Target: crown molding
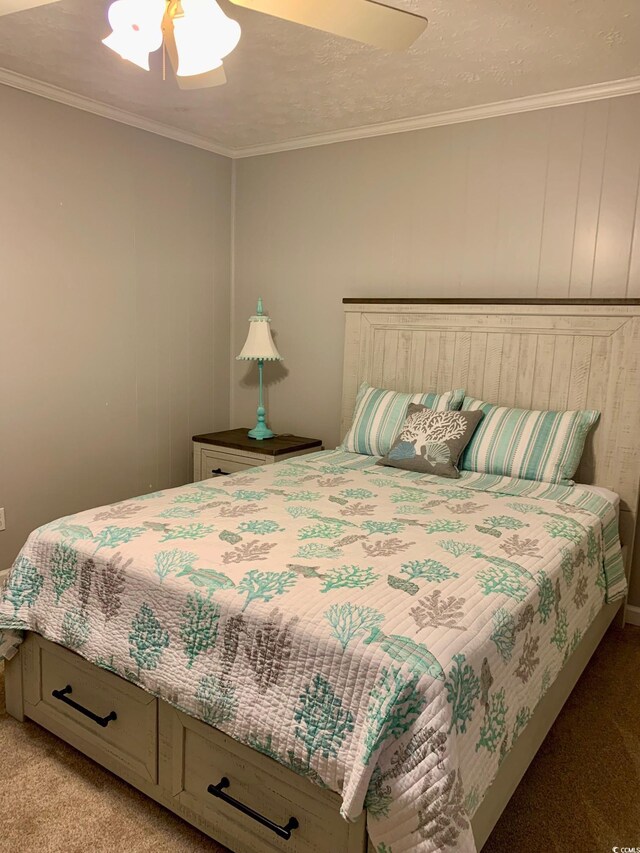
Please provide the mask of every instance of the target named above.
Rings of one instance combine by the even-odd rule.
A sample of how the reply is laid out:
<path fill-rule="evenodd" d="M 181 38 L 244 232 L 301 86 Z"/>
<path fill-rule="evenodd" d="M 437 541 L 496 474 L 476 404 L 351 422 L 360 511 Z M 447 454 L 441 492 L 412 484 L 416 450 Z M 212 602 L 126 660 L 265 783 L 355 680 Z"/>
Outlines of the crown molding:
<path fill-rule="evenodd" d="M 640 75 L 619 80 L 557 91 L 475 106 L 348 129 L 296 138 L 279 143 L 257 145 L 234 149 L 233 158 L 244 158 L 348 141 L 425 129 L 440 126 L 480 120 L 548 108 L 568 105 L 640 93 Z"/>
<path fill-rule="evenodd" d="M 0 67 L 0 84 L 14 88 L 114 121 L 179 142 L 231 158 L 234 154 L 233 150 L 203 137 L 146 118 L 52 85 Z"/>
<path fill-rule="evenodd" d="M 557 91 L 431 114 L 290 139 L 281 142 L 231 148 L 209 139 L 152 120 L 0 67 L 0 83 L 42 97 L 124 124 L 233 159 L 239 159 L 337 143 L 419 130 L 440 126 L 480 120 L 548 108 L 563 106 L 640 93 L 640 76 Z"/>

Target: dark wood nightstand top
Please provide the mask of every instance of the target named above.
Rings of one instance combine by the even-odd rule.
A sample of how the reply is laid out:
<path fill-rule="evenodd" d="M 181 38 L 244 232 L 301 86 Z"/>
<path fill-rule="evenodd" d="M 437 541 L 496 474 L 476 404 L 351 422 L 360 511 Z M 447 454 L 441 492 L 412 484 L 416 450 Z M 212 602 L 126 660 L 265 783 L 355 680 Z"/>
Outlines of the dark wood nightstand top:
<path fill-rule="evenodd" d="M 193 436 L 193 441 L 208 444 L 245 451 L 251 451 L 267 455 L 275 456 L 310 449 L 316 447 L 319 451 L 322 446 L 322 440 L 286 434 L 278 435 L 270 439 L 258 440 L 248 437 L 249 428 L 243 428 Z"/>

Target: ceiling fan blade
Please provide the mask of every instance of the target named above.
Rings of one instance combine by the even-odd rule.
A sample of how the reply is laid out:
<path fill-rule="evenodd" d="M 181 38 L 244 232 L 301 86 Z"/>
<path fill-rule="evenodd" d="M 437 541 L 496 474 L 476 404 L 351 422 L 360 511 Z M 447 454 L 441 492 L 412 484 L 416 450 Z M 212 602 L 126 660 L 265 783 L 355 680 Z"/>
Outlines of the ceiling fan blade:
<path fill-rule="evenodd" d="M 173 22 L 168 10 L 163 18 L 162 27 L 164 42 L 179 88 L 183 90 L 187 90 L 214 87 L 226 84 L 227 78 L 222 64 L 218 67 L 206 73 L 192 76 L 178 76 L 177 71 L 179 64 L 179 59 L 174 34 Z"/>
<path fill-rule="evenodd" d="M 428 22 L 426 18 L 369 0 L 231 0 L 234 4 L 293 22 L 389 50 L 402 50 L 408 48 L 424 31 Z"/>
<path fill-rule="evenodd" d="M 186 76 L 176 76 L 176 80 L 180 89 L 188 90 L 215 87 L 226 84 L 227 80 L 223 65 L 209 72 L 198 75 Z"/>
<path fill-rule="evenodd" d="M 58 0 L 0 0 L 0 16 L 16 12 L 25 11 L 40 6 L 47 5 L 60 1 Z"/>

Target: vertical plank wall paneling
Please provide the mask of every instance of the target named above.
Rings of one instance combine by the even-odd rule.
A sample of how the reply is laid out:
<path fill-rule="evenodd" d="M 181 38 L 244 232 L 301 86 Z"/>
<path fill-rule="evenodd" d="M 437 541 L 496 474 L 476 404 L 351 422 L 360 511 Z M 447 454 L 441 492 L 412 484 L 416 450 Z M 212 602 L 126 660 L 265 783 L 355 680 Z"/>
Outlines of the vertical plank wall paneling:
<path fill-rule="evenodd" d="M 271 314 L 288 373 L 268 388 L 269 415 L 276 429 L 318 434 L 329 446 L 339 442 L 338 420 L 343 333 L 342 296 L 555 297 L 640 297 L 640 219 L 637 215 L 640 168 L 640 95 L 618 98 L 236 161 L 235 268 L 235 348 L 241 346 L 256 297 L 261 293 Z M 518 389 L 518 402 L 525 405 L 532 370 L 548 370 L 563 383 L 563 364 L 553 365 L 552 342 L 541 342 L 539 351 L 519 353 L 517 341 L 504 340 L 504 352 L 486 352 L 485 358 L 514 358 L 522 371 L 523 387 Z M 235 391 L 234 424 L 252 420 L 256 393 L 251 381 L 241 383 L 248 370 L 238 363 L 233 367 Z M 446 339 L 425 341 L 425 345 L 439 347 L 444 359 L 449 358 Z"/>
<path fill-rule="evenodd" d="M 637 214 L 640 167 L 640 94 L 606 100 L 236 161 L 234 348 L 239 351 L 257 295 L 262 295 L 278 336 L 284 371 L 265 370 L 268 413 L 273 429 L 321 437 L 328 447 L 338 444 L 343 342 L 342 297 L 640 297 L 640 218 Z M 571 353 L 557 353 L 551 338 L 518 342 L 506 334 L 499 349 L 474 336 L 469 353 L 471 375 L 480 361 L 509 359 L 509 370 L 518 369 L 519 383 L 512 403 L 529 406 L 535 375 L 548 378 L 549 406 L 566 394 L 566 359 L 585 360 L 590 343 L 576 339 Z M 232 369 L 234 425 L 251 424 L 255 416 L 256 390 L 247 368 L 236 362 Z M 426 333 L 424 348 L 438 348 L 455 380 L 456 358 L 466 357 L 450 348 L 443 333 Z M 412 373 L 419 376 L 421 355 L 411 350 Z M 447 373 L 439 356 L 434 384 Z M 483 392 L 490 400 L 499 395 L 498 387 L 486 387 Z M 375 369 L 384 377 L 382 362 Z"/>
<path fill-rule="evenodd" d="M 229 279 L 231 164 L 227 159 L 12 89 L 0 86 L 0 505 L 6 508 L 7 529 L 0 533 L 0 570 L 9 566 L 30 530 L 56 517 L 158 488 L 182 484 L 190 479 L 191 434 L 228 425 L 229 365 Z"/>

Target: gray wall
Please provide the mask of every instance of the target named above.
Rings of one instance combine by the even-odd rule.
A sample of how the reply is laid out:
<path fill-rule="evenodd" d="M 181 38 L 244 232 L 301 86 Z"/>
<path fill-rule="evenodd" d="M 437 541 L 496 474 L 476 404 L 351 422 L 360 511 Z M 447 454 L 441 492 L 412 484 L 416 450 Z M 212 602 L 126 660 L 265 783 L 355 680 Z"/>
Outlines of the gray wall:
<path fill-rule="evenodd" d="M 640 95 L 236 161 L 233 349 L 239 352 L 257 295 L 263 295 L 284 360 L 283 366 L 265 365 L 265 376 L 276 379 L 267 391 L 269 419 L 274 430 L 320 437 L 330 447 L 338 443 L 343 339 L 342 296 L 553 297 L 640 297 L 640 218 L 637 214 L 640 165 Z M 232 366 L 232 422 L 237 425 L 254 423 L 256 402 L 255 373 L 241 362 Z M 636 572 L 630 601 L 640 606 L 640 573 Z"/>
<path fill-rule="evenodd" d="M 342 296 L 640 296 L 640 216 L 636 217 L 640 166 L 640 95 L 237 161 L 234 217 L 229 160 L 0 86 L 0 505 L 7 509 L 7 530 L 0 534 L 0 568 L 9 564 L 30 530 L 53 517 L 190 479 L 190 437 L 195 432 L 255 422 L 255 367 L 229 362 L 229 352 L 240 351 L 257 295 L 263 295 L 285 363 L 266 366 L 268 410 L 273 428 L 321 437 L 328 447 L 337 444 L 343 335 Z M 235 273 L 230 287 L 232 235 Z"/>
<path fill-rule="evenodd" d="M 31 529 L 55 517 L 154 489 L 182 484 L 190 479 L 190 438 L 194 432 L 227 427 L 229 383 L 229 304 L 231 164 L 227 159 L 5 87 L 0 87 L 0 505 L 6 508 L 7 530 L 0 533 L 0 569 L 8 566 Z"/>
<path fill-rule="evenodd" d="M 343 321 L 341 301 L 343 296 L 552 297 L 640 297 L 640 217 L 636 220 L 640 163 L 640 95 L 236 161 L 234 348 L 240 350 L 257 294 L 261 294 L 271 315 L 288 375 L 268 388 L 269 414 L 274 429 L 318 436 L 333 447 L 339 440 Z M 232 386 L 232 422 L 252 423 L 256 403 L 253 376 L 242 363 L 234 364 Z M 279 371 L 268 364 L 264 374 L 281 378 Z"/>

